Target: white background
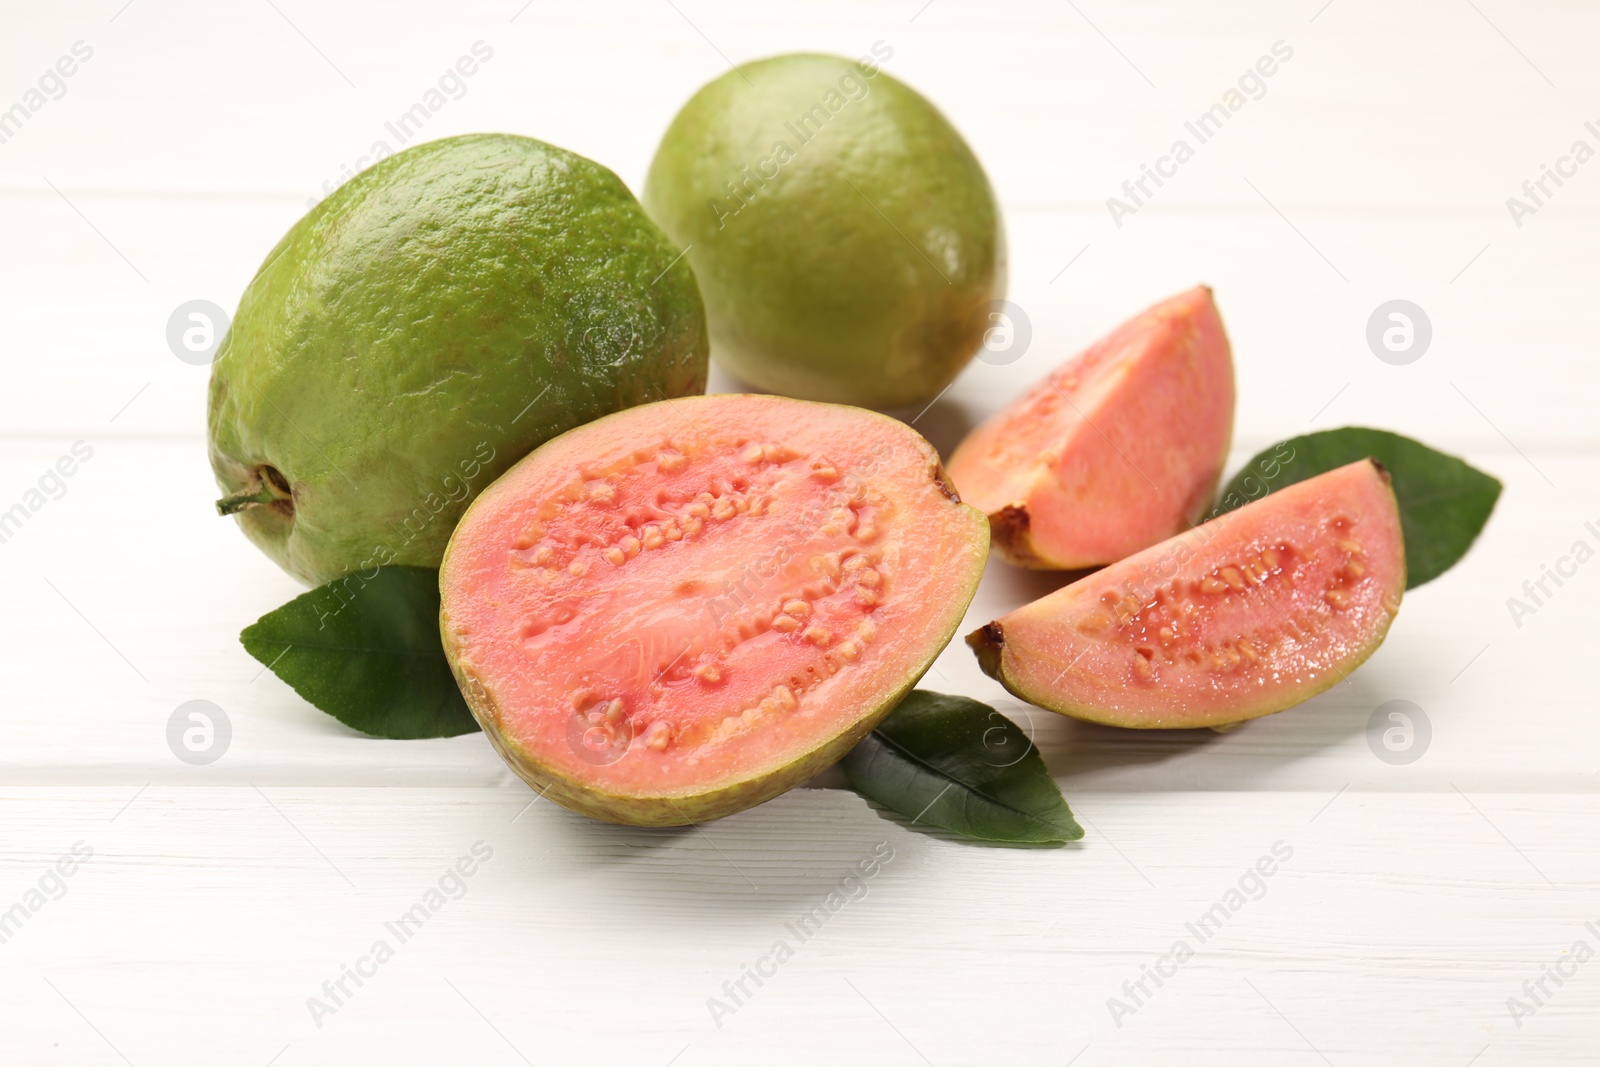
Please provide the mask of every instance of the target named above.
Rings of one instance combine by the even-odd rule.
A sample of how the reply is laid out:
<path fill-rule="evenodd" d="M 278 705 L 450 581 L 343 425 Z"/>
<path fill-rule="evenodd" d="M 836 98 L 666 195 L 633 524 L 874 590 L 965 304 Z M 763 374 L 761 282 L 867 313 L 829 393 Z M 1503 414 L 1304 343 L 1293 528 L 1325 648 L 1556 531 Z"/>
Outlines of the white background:
<path fill-rule="evenodd" d="M 1588 564 L 1517 627 L 1505 603 L 1600 521 L 1595 304 L 1600 162 L 1591 162 L 1518 227 L 1505 202 L 1600 120 L 1599 11 L 1577 2 L 1316 0 L 1253 4 L 884 2 L 372 3 L 4 0 L 0 7 L 0 109 L 81 39 L 94 55 L 0 152 L 0 510 L 13 504 L 79 439 L 94 455 L 0 552 L 0 911 L 80 840 L 94 855 L 0 952 L 0 1060 L 20 1064 L 596 1063 L 1147 1064 L 1579 1064 L 1600 1058 L 1600 963 L 1586 963 L 1519 1027 L 1506 1003 L 1600 922 L 1594 615 L 1600 564 Z M 987 680 L 958 642 L 924 684 L 992 699 L 1030 730 L 1089 834 L 1056 851 L 982 847 L 911 828 L 826 778 L 760 808 L 695 830 L 651 831 L 598 825 L 532 798 L 478 736 L 408 743 L 363 739 L 307 706 L 240 649 L 237 631 L 299 589 L 214 513 L 202 433 L 206 369 L 179 362 L 164 340 L 172 309 L 200 297 L 231 309 L 261 257 L 317 196 L 479 39 L 494 56 L 426 126 L 425 137 L 495 129 L 535 135 L 606 163 L 638 190 L 657 139 L 681 101 L 733 62 L 803 48 L 856 56 L 885 41 L 889 70 L 944 108 L 984 161 L 1006 212 L 1013 298 L 1032 318 L 1033 345 L 1016 364 L 975 364 L 918 424 L 946 453 L 967 427 L 1131 312 L 1200 280 L 1213 284 L 1235 346 L 1240 391 L 1234 463 L 1284 435 L 1354 423 L 1394 428 L 1465 456 L 1507 484 L 1492 524 L 1460 567 L 1408 597 L 1386 646 L 1347 683 L 1304 706 L 1233 732 L 1126 733 L 1028 712 Z M 1104 203 L 1280 39 L 1294 55 L 1148 205 L 1116 227 Z M 467 889 L 319 1028 L 307 1002 L 480 839 L 494 851 Z M 895 852 L 878 878 L 719 1028 L 706 1003 L 880 842 Z M 1106 1005 L 1278 840 L 1294 852 L 1266 887 L 1120 1027 Z M 1363 338 L 1371 310 L 1393 297 L 1416 301 L 1433 321 L 1432 347 L 1408 367 L 1380 363 Z M 214 700 L 232 720 L 232 746 L 208 767 L 180 763 L 164 740 L 169 715 L 189 699 Z M 1416 702 L 1432 724 L 1431 746 L 1409 766 L 1379 761 L 1365 734 L 1372 711 L 1392 698 Z M 967 622 L 975 626 L 1052 585 L 994 563 Z"/>

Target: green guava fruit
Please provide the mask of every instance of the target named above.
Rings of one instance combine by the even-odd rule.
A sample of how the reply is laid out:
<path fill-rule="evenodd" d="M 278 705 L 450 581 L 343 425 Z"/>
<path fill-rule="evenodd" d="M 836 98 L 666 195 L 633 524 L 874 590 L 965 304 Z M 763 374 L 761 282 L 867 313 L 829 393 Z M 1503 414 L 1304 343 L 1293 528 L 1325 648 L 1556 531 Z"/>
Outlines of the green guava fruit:
<path fill-rule="evenodd" d="M 1362 460 L 1290 486 L 1090 575 L 981 628 L 966 638 L 984 670 L 1020 698 L 1065 715 L 1123 727 L 1176 728 L 1225 725 L 1285 710 L 1341 682 L 1383 642 L 1407 584 L 1399 510 L 1386 473 L 1375 461 Z"/>
<path fill-rule="evenodd" d="M 1150 307 L 1086 349 L 967 436 L 950 459 L 950 475 L 967 501 L 989 515 L 995 547 L 1012 564 L 1039 569 L 1077 569 L 1115 562 L 1192 526 L 1205 512 L 1225 463 L 1232 434 L 1235 394 L 1231 350 L 1209 288 L 1198 287 Z"/>
<path fill-rule="evenodd" d="M 948 120 L 917 92 L 879 70 L 877 61 L 794 53 L 744 65 L 699 89 L 673 120 L 650 166 L 644 197 L 647 210 L 686 251 L 705 298 L 714 358 L 733 375 L 763 390 L 809 399 L 883 408 L 929 401 L 948 385 L 981 346 L 991 304 L 1005 296 L 1005 250 L 999 208 L 980 163 Z"/>
<path fill-rule="evenodd" d="M 448 548 L 440 573 L 442 642 L 468 705 L 505 761 L 543 796 L 596 819 L 640 825 L 679 825 L 717 818 L 765 801 L 813 776 L 842 757 L 909 692 L 953 635 L 980 580 L 987 552 L 987 524 L 980 513 L 958 501 L 931 446 L 904 423 L 861 409 L 755 395 L 713 395 L 640 406 L 574 429 L 539 448 L 486 489 L 467 511 Z"/>
<path fill-rule="evenodd" d="M 248 285 L 212 370 L 208 415 L 210 460 L 223 496 L 218 510 L 235 515 L 248 537 L 286 570 L 312 585 L 391 563 L 435 568 L 458 519 L 473 496 L 535 446 L 576 425 L 631 405 L 704 391 L 708 354 L 702 306 L 691 270 L 614 173 L 591 161 L 536 140 L 504 134 L 445 138 L 402 151 L 353 178 L 290 229 Z"/>

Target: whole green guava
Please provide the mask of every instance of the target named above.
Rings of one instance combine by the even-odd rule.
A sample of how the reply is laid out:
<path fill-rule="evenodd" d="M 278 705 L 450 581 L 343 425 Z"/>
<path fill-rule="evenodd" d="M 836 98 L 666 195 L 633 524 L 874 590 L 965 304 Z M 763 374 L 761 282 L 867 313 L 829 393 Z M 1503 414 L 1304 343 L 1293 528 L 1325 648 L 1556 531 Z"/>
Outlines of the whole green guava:
<path fill-rule="evenodd" d="M 650 166 L 644 197 L 647 210 L 688 254 L 705 299 L 714 358 L 734 375 L 764 390 L 815 400 L 887 407 L 928 401 L 948 385 L 982 344 L 992 304 L 1005 296 L 1005 248 L 999 209 L 983 169 L 959 133 L 925 97 L 879 70 L 876 59 L 851 60 L 818 54 L 791 54 L 744 65 L 700 88 L 672 121 Z M 893 54 L 881 42 L 874 50 L 880 60 Z"/>
<path fill-rule="evenodd" d="M 636 404 L 704 392 L 708 351 L 702 303 L 689 265 L 614 173 L 588 159 L 533 139 L 506 135 L 470 135 L 421 144 L 377 163 L 313 208 L 279 243 L 247 287 L 212 370 L 208 416 L 210 462 L 224 495 L 218 511 L 235 515 L 248 537 L 288 572 L 313 585 L 390 563 L 436 567 L 459 517 L 476 494 L 533 448 L 576 425 Z"/>

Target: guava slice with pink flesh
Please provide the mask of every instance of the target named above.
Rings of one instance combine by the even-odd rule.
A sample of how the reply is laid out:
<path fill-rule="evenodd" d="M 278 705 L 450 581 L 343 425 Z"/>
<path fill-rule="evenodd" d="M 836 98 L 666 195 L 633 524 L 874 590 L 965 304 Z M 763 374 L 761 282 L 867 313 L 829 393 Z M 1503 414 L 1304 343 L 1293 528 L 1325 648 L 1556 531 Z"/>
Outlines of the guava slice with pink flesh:
<path fill-rule="evenodd" d="M 543 796 L 597 819 L 640 825 L 679 825 L 717 818 L 767 800 L 835 763 L 893 709 L 950 641 L 979 582 L 987 552 L 987 526 L 981 513 L 959 502 L 931 445 L 905 424 L 867 410 L 766 396 L 715 395 L 640 406 L 576 428 L 537 449 L 481 493 L 456 530 L 440 571 L 443 644 L 470 708 L 507 763 Z"/>
<path fill-rule="evenodd" d="M 1070 716 L 1129 728 L 1177 728 L 1224 725 L 1278 712 L 1308 699 L 1341 681 L 1382 644 L 1407 584 L 1399 510 L 1386 473 L 1372 460 L 1363 460 L 1297 483 L 1077 581 L 982 627 L 967 638 L 984 670 L 1025 701 Z"/>
<path fill-rule="evenodd" d="M 966 437 L 950 460 L 950 476 L 966 500 L 989 516 L 996 550 L 1014 565 L 1039 569 L 1075 569 L 1114 562 L 1192 526 L 1206 510 L 1227 456 L 1232 430 L 1235 396 L 1231 350 L 1210 290 L 1199 286 L 1148 308 L 1085 350 Z"/>

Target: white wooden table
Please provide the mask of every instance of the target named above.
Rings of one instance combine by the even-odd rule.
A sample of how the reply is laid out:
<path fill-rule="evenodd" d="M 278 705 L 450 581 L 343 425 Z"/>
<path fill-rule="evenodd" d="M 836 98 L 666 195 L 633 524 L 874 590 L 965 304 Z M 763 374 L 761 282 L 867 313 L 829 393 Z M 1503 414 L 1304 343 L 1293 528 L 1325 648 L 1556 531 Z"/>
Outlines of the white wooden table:
<path fill-rule="evenodd" d="M 1600 948 L 1600 811 L 1594 621 L 1600 564 L 1585 564 L 1518 626 L 1505 603 L 1600 525 L 1594 261 L 1600 237 L 1600 162 L 1586 162 L 1517 224 L 1505 202 L 1582 140 L 1600 149 L 1600 9 L 1568 2 L 1311 0 L 1271 3 L 735 3 L 731 0 L 575 4 L 145 0 L 42 4 L 0 5 L 0 108 L 10 108 L 80 40 L 92 51 L 0 146 L 0 505 L 42 503 L 0 547 L 0 911 L 24 905 L 0 949 L 0 1060 L 8 1064 L 761 1063 L 976 1064 L 1590 1064 L 1600 1057 L 1600 963 L 1574 961 Z M 1409 597 L 1386 646 L 1345 685 L 1291 712 L 1235 731 L 1133 735 L 1026 711 L 989 681 L 958 642 L 924 684 L 997 701 L 1029 729 L 1089 833 L 1059 850 L 993 849 L 911 829 L 844 789 L 836 775 L 721 823 L 673 832 L 604 827 L 533 799 L 478 736 L 407 743 L 363 739 L 312 709 L 242 652 L 236 632 L 298 589 L 213 511 L 202 433 L 206 369 L 178 361 L 164 340 L 168 315 L 191 298 L 229 308 L 274 240 L 477 40 L 494 54 L 425 124 L 423 138 L 491 128 L 532 134 L 608 163 L 637 189 L 660 131 L 690 92 L 734 61 L 801 48 L 860 55 L 881 39 L 894 49 L 886 67 L 944 107 L 985 162 L 1006 209 L 1014 300 L 1032 319 L 1032 347 L 1009 367 L 977 363 L 918 424 L 940 447 L 1137 307 L 1201 280 L 1214 285 L 1234 342 L 1241 386 L 1235 461 L 1282 436 L 1349 423 L 1393 427 L 1460 454 L 1506 481 L 1494 522 L 1459 568 Z M 1264 87 L 1120 228 L 1105 205 L 1280 40 L 1292 50 Z M 213 700 L 232 723 L 230 747 L 210 766 L 181 763 L 165 742 L 169 716 L 189 699 Z M 1411 365 L 1382 363 L 1364 340 L 1372 309 L 1400 297 L 1426 309 L 1434 339 Z M 1391 766 L 1368 746 L 1369 716 L 1394 698 L 1422 707 L 1433 735 L 1420 760 Z M 876 879 L 803 942 L 789 928 L 874 849 L 893 852 Z M 995 563 L 967 620 L 974 627 L 1051 584 Z M 403 943 L 387 927 L 441 884 L 452 892 Z M 27 495 L 78 440 L 93 454 L 45 497 Z M 727 989 L 758 964 L 772 975 L 735 1004 Z M 446 876 L 475 847 L 493 853 L 460 882 Z M 1293 854 L 1259 883 L 1249 873 L 1274 847 Z M 779 967 L 761 961 L 781 938 L 794 950 Z"/>

